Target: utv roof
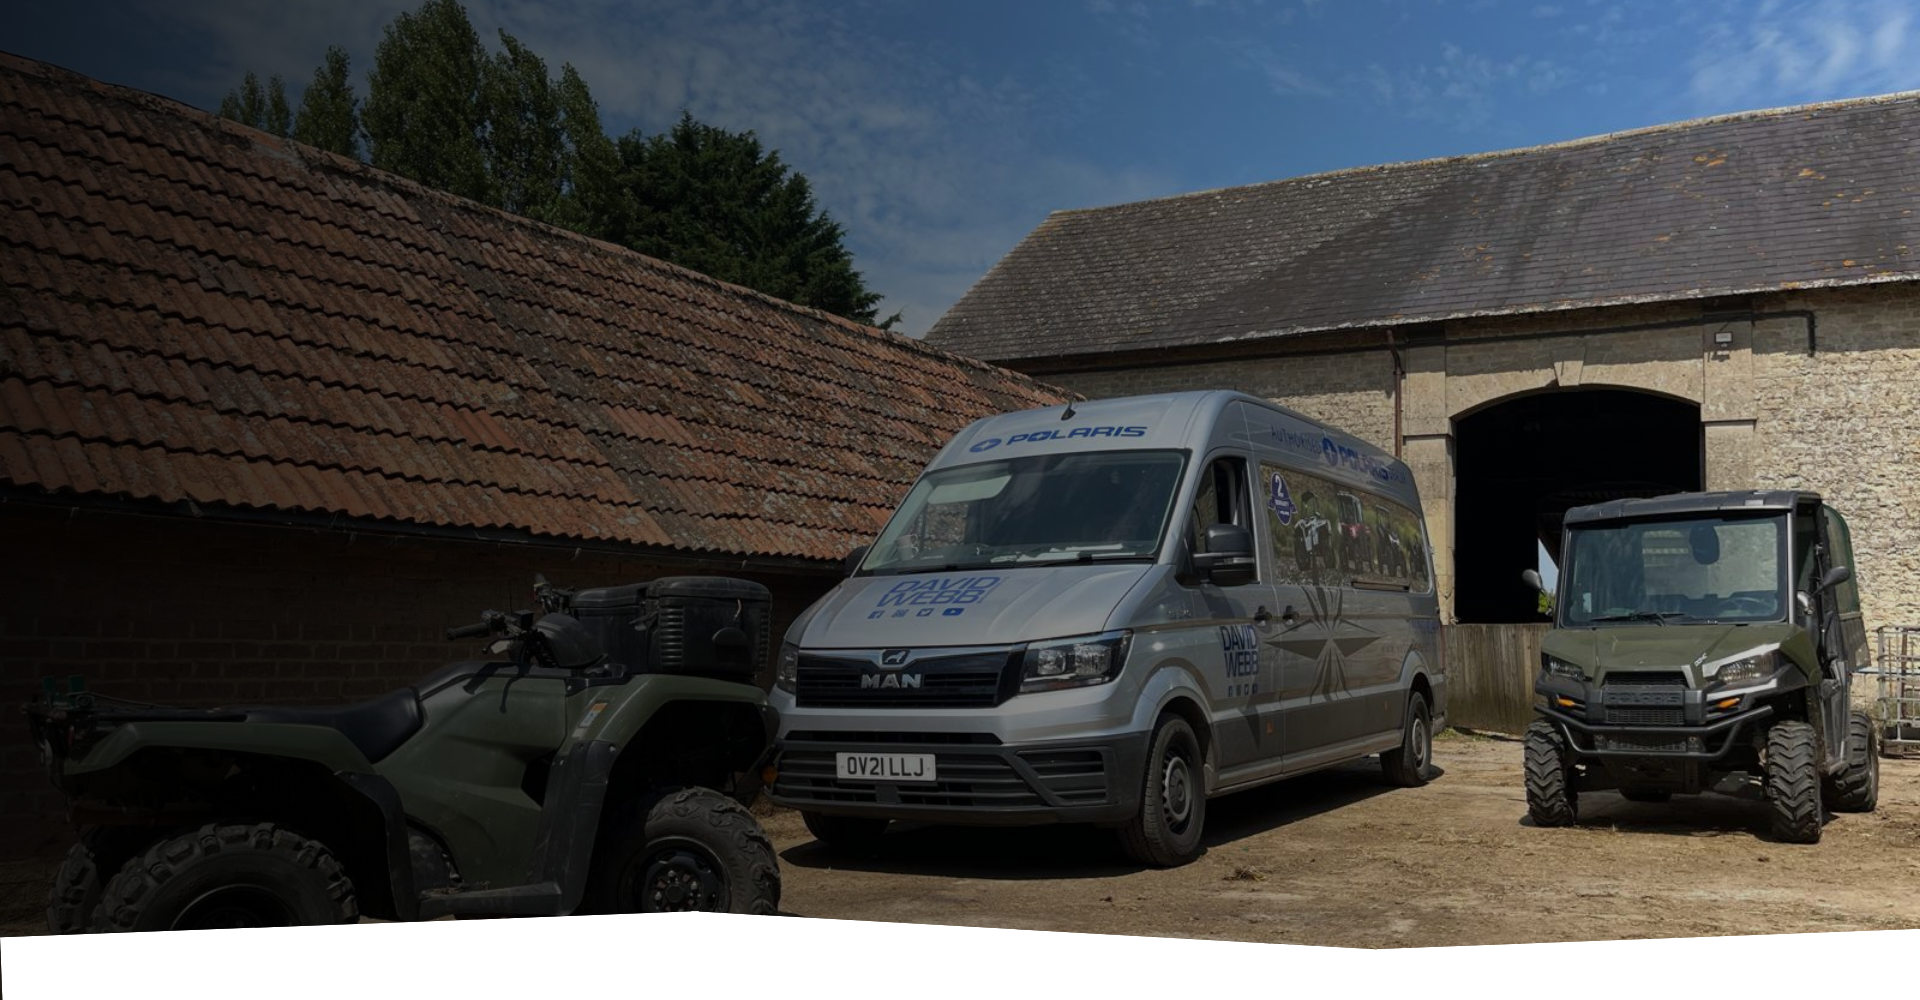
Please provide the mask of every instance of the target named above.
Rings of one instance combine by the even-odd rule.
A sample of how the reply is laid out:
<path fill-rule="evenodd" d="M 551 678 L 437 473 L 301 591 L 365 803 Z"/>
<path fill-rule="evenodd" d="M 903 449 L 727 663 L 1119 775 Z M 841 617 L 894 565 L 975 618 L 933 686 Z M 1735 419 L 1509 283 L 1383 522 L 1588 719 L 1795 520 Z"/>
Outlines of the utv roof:
<path fill-rule="evenodd" d="M 1592 521 L 1668 516 L 1677 514 L 1778 509 L 1787 511 L 1802 501 L 1820 502 L 1819 494 L 1808 491 L 1784 490 L 1745 490 L 1671 494 L 1658 497 L 1614 500 L 1574 508 L 1568 511 L 1564 520 L 1568 524 Z"/>

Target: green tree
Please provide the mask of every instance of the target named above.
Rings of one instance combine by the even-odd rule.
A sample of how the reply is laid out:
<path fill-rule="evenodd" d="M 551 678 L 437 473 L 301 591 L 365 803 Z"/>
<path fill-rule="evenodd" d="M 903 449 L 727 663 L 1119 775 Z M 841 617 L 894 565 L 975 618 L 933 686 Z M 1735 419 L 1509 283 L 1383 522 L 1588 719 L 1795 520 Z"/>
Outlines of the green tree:
<path fill-rule="evenodd" d="M 619 241 L 639 251 L 774 296 L 872 324 L 880 295 L 867 289 L 844 245 L 844 229 L 817 206 L 806 177 L 790 171 L 776 152 L 766 152 L 753 132 L 735 133 L 697 122 L 685 112 L 670 132 L 644 139 L 635 131 L 617 143 L 623 165 L 622 184 L 636 209 Z"/>
<path fill-rule="evenodd" d="M 250 71 L 245 76 L 241 87 L 228 93 L 221 103 L 219 114 L 234 121 L 284 137 L 289 134 L 291 117 L 282 79 L 276 75 L 271 77 L 263 90 L 256 74 Z"/>
<path fill-rule="evenodd" d="M 621 161 L 614 142 L 604 133 L 599 111 L 585 82 L 570 64 L 565 64 L 555 92 L 560 114 L 559 129 L 563 148 L 561 193 L 552 223 L 601 239 L 615 240 L 632 225 L 633 205 L 620 183 Z"/>
<path fill-rule="evenodd" d="M 400 13 L 387 27 L 377 48 L 362 117 L 371 165 L 400 174 L 426 185 L 481 202 L 494 204 L 487 165 L 485 79 L 488 57 L 462 6 L 454 0 L 426 0 L 417 11 Z"/>
<path fill-rule="evenodd" d="M 499 32 L 502 49 L 487 63 L 482 84 L 486 128 L 483 145 L 495 205 L 508 211 L 546 222 L 555 222 L 561 200 L 565 170 L 560 108 L 543 60 L 506 32 Z"/>
<path fill-rule="evenodd" d="M 293 120 L 292 137 L 301 142 L 358 160 L 360 154 L 358 104 L 350 80 L 349 57 L 345 49 L 337 45 L 328 47 L 323 65 L 317 68 Z"/>

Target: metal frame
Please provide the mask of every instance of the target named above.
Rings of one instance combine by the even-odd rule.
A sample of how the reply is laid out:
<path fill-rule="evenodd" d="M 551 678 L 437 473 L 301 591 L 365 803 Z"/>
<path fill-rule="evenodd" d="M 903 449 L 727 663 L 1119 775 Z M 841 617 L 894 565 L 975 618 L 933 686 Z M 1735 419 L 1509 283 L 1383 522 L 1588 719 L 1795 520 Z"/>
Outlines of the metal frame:
<path fill-rule="evenodd" d="M 1881 727 L 1882 754 L 1891 757 L 1920 756 L 1920 626 L 1882 626 L 1876 630 L 1877 652 L 1874 668 L 1856 673 L 1875 676 L 1879 684 L 1874 714 Z"/>

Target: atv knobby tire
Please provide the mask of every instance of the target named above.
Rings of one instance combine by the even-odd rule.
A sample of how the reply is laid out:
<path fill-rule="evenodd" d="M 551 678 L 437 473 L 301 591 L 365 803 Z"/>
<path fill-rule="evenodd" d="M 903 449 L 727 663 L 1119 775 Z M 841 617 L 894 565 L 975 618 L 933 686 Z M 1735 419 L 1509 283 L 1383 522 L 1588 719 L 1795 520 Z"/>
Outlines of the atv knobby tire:
<path fill-rule="evenodd" d="M 1788 843 L 1813 844 L 1820 840 L 1822 823 L 1821 781 L 1817 764 L 1817 745 L 1813 727 L 1807 722 L 1784 720 L 1775 723 L 1768 731 L 1765 768 L 1765 789 L 1770 812 L 1772 836 L 1777 840 Z"/>
<path fill-rule="evenodd" d="M 1426 784 L 1429 778 L 1432 749 L 1431 715 L 1426 698 L 1420 692 L 1413 692 L 1408 699 L 1401 743 L 1399 747 L 1380 753 L 1380 763 L 1384 777 L 1392 784 L 1402 787 L 1418 787 Z"/>
<path fill-rule="evenodd" d="M 1866 713 L 1855 710 L 1850 715 L 1844 769 L 1824 782 L 1823 792 L 1826 804 L 1836 812 L 1871 812 L 1876 808 L 1879 779 L 1879 759 L 1875 728 L 1871 719 Z"/>
<path fill-rule="evenodd" d="M 1569 763 L 1570 755 L 1564 735 L 1547 720 L 1536 720 L 1527 727 L 1523 743 L 1524 783 L 1530 817 L 1537 826 L 1560 827 L 1573 825 L 1578 819 L 1578 797 Z"/>
<path fill-rule="evenodd" d="M 803 811 L 802 818 L 807 829 L 817 840 L 833 851 L 848 853 L 869 853 L 876 849 L 889 823 L 887 817 L 875 817 L 832 815 Z"/>
<path fill-rule="evenodd" d="M 271 822 L 227 822 L 213 823 L 159 842 L 126 864 L 106 885 L 92 924 L 95 931 L 136 931 L 334 924 L 356 922 L 359 914 L 353 887 L 341 865 L 324 845 Z"/>
<path fill-rule="evenodd" d="M 1186 720 L 1170 715 L 1162 719 L 1150 739 L 1139 813 L 1118 829 L 1122 850 L 1136 863 L 1167 868 L 1183 865 L 1200 856 L 1206 806 L 1202 759 L 1198 740 Z"/>
<path fill-rule="evenodd" d="M 772 844 L 756 819 L 734 799 L 711 789 L 693 786 L 658 797 L 624 822 L 594 865 L 583 911 L 599 913 L 633 913 L 699 911 L 771 915 L 777 911 L 782 886 Z"/>
<path fill-rule="evenodd" d="M 125 864 L 163 835 L 164 830 L 139 826 L 95 826 L 85 830 L 66 856 L 49 892 L 46 915 L 49 931 L 55 934 L 81 933 L 88 930 L 108 882 Z"/>

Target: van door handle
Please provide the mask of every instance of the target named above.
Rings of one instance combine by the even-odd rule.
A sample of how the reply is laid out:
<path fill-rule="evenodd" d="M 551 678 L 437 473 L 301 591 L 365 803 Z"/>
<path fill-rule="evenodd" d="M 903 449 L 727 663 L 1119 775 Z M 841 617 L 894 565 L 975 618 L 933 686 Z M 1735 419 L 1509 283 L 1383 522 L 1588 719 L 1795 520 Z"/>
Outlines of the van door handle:
<path fill-rule="evenodd" d="M 1295 622 L 1297 618 L 1296 612 L 1292 606 L 1288 605 L 1283 610 L 1281 617 L 1282 621 L 1290 624 Z"/>
<path fill-rule="evenodd" d="M 1253 616 L 1253 620 L 1256 624 L 1264 626 L 1269 622 L 1271 615 L 1266 607 L 1262 604 L 1255 612 Z"/>

